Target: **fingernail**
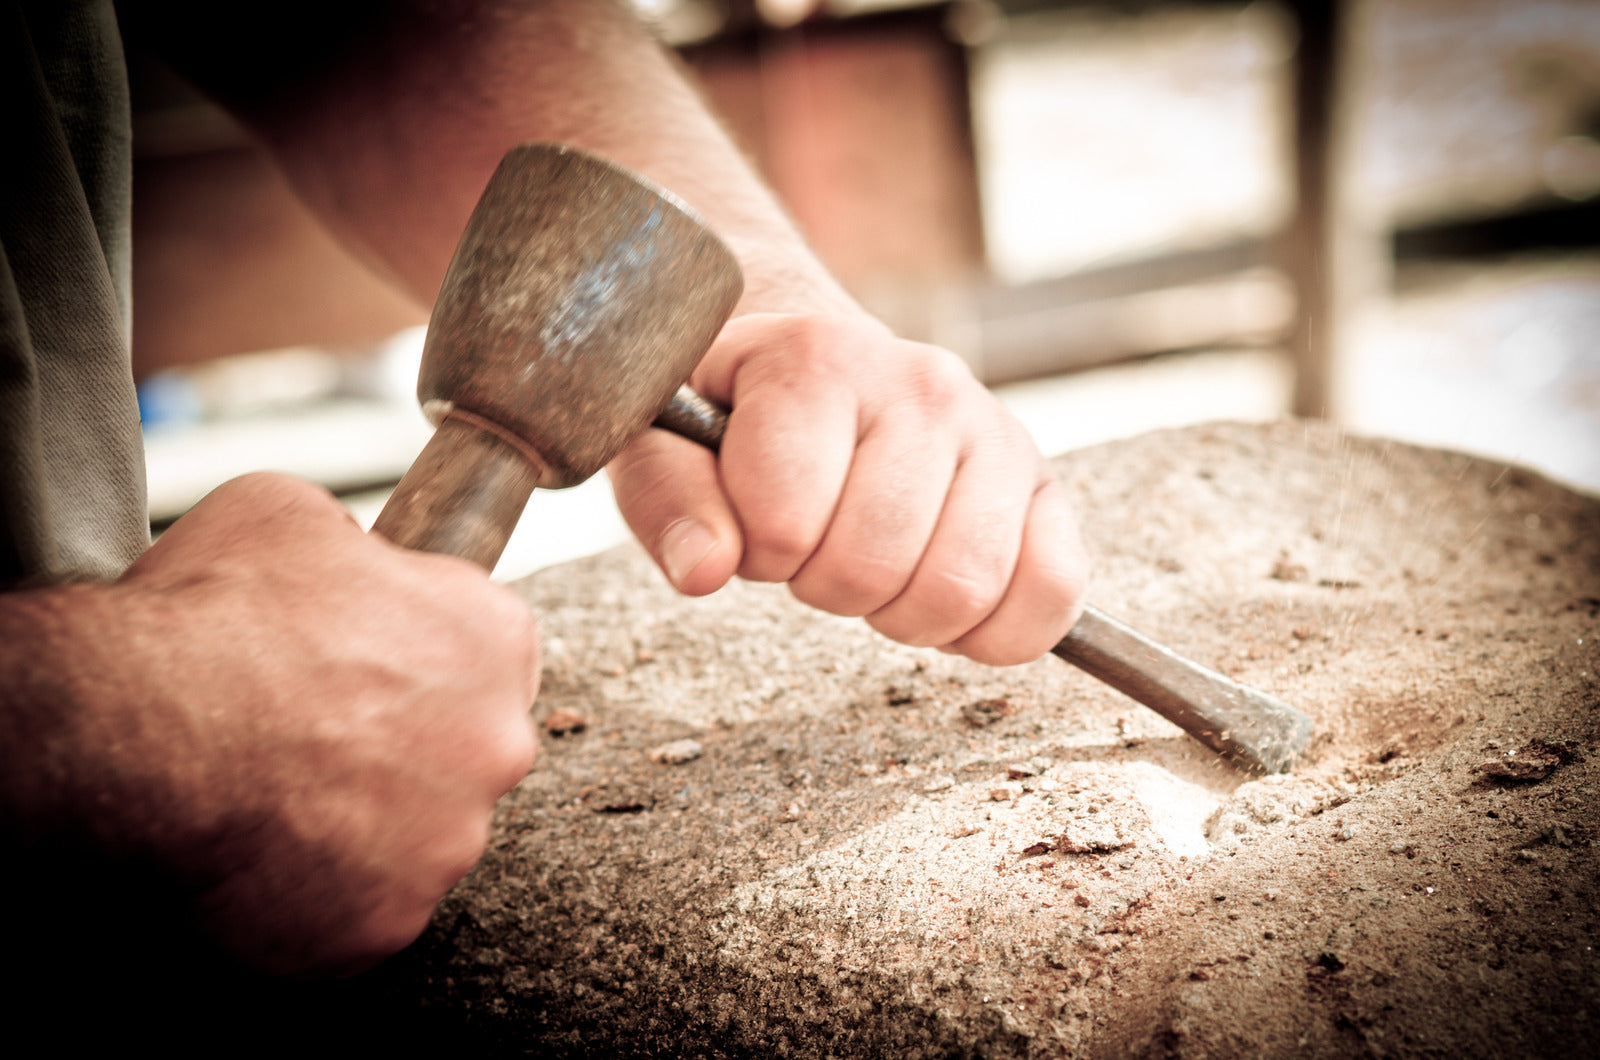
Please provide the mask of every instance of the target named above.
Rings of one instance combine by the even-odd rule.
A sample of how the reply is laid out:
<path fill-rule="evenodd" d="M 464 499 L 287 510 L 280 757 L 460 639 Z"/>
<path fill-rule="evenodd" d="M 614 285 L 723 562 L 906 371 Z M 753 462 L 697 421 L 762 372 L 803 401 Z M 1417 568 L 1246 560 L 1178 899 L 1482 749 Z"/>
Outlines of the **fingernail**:
<path fill-rule="evenodd" d="M 688 577 L 712 551 L 717 540 L 714 534 L 702 524 L 690 518 L 683 518 L 671 524 L 662 535 L 660 550 L 662 564 L 669 579 L 675 586 L 681 588 Z"/>

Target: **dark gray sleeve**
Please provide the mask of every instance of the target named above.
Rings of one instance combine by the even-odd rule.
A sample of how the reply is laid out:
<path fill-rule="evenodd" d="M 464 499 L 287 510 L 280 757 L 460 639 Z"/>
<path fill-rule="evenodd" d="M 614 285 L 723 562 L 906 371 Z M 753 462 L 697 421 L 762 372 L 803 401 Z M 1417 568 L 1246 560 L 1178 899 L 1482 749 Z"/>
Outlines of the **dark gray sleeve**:
<path fill-rule="evenodd" d="M 148 545 L 143 456 L 130 362 L 129 245 L 130 129 L 126 75 L 116 21 L 109 0 L 0 0 L 0 141 L 8 146 L 0 155 L 0 584 L 23 578 L 113 578 Z"/>

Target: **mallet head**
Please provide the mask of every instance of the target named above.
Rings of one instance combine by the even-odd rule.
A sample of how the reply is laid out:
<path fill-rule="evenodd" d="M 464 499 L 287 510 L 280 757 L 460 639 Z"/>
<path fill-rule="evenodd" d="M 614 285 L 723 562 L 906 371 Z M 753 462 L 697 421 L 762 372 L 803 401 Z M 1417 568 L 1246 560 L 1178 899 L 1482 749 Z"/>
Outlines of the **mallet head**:
<path fill-rule="evenodd" d="M 473 213 L 444 278 L 425 342 L 417 393 L 438 429 L 381 512 L 372 529 L 404 547 L 459 556 L 492 570 L 535 487 L 560 488 L 582 482 L 599 470 L 655 418 L 702 358 L 740 297 L 743 282 L 736 260 L 688 208 L 668 193 L 603 160 L 557 145 L 516 147 L 503 158 Z"/>
<path fill-rule="evenodd" d="M 731 253 L 679 199 L 615 165 L 567 147 L 529 144 L 507 153 L 474 210 L 442 285 L 426 337 L 418 391 L 425 410 L 436 423 L 451 409 L 462 410 L 514 435 L 544 463 L 535 485 L 549 489 L 575 485 L 596 473 L 657 415 L 703 356 L 742 292 L 741 272 Z"/>

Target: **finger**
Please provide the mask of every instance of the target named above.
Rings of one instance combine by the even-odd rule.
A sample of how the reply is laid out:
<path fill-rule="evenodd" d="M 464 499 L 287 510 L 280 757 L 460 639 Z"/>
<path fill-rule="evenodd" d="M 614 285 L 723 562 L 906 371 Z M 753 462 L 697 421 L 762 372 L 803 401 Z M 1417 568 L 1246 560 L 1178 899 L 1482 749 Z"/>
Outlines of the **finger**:
<path fill-rule="evenodd" d="M 509 587 L 492 583 L 483 584 L 479 586 L 488 594 L 489 608 L 485 610 L 491 657 L 501 661 L 506 673 L 506 687 L 509 691 L 504 710 L 505 723 L 514 742 L 522 745 L 532 731 L 531 708 L 536 699 L 542 676 L 540 633 L 538 620 L 525 599 Z M 531 766 L 531 759 L 519 772 L 525 774 Z"/>
<path fill-rule="evenodd" d="M 527 617 L 527 633 L 520 638 L 523 645 L 522 666 L 524 681 L 524 692 L 519 705 L 521 718 L 529 727 L 530 732 L 534 732 L 531 711 L 536 700 L 542 681 L 542 646 L 540 626 L 532 611 L 524 603 L 524 612 Z M 537 754 L 536 742 L 532 753 Z M 528 769 L 532 764 L 530 759 Z"/>
<path fill-rule="evenodd" d="M 791 580 L 822 542 L 851 469 L 860 430 L 857 396 L 844 369 L 829 370 L 828 360 L 846 355 L 847 350 L 825 351 L 804 360 L 783 347 L 783 335 L 761 358 L 748 360 L 738 379 L 720 458 L 721 480 L 745 533 L 743 557 L 737 572 L 749 580 L 778 582 Z"/>
<path fill-rule="evenodd" d="M 1017 569 L 1026 520 L 1033 494 L 1039 484 L 1039 459 L 1022 429 L 1006 420 L 973 442 L 958 466 L 935 529 L 904 591 L 868 617 L 869 625 L 893 639 L 914 645 L 935 646 L 955 641 L 985 621 L 1000 604 Z"/>
<path fill-rule="evenodd" d="M 539 750 L 537 728 L 531 713 L 542 680 L 542 658 L 539 623 L 523 599 L 510 589 L 499 585 L 490 586 L 518 608 L 506 619 L 503 626 L 508 646 L 504 654 L 511 671 L 507 684 L 512 690 L 499 713 L 501 729 L 497 743 L 502 766 L 498 773 L 500 784 L 494 792 L 496 798 L 512 788 L 532 769 Z"/>
<path fill-rule="evenodd" d="M 261 472 L 234 478 L 216 487 L 161 535 L 151 547 L 124 574 L 124 579 L 160 579 L 175 555 L 186 556 L 189 563 L 213 559 L 245 544 L 255 549 L 299 545 L 312 536 L 326 534 L 338 539 L 362 536 L 360 529 L 339 502 L 326 490 L 307 481 L 281 474 Z"/>
<path fill-rule="evenodd" d="M 1081 613 L 1088 579 L 1089 562 L 1065 494 L 1053 475 L 1043 481 L 1029 509 L 1015 573 L 998 607 L 978 626 L 951 643 L 949 647 L 977 661 L 992 665 L 1014 665 L 1033 660 L 1051 649 L 1069 631 Z"/>
<path fill-rule="evenodd" d="M 456 557 L 407 551 L 370 536 L 362 542 L 375 550 L 381 546 L 380 573 L 418 613 L 409 625 L 415 639 L 396 646 L 403 656 L 392 664 L 398 670 L 415 669 L 427 684 L 421 693 L 405 701 L 413 705 L 404 729 L 418 758 L 441 757 L 454 763 L 440 772 L 453 785 L 467 785 L 487 807 L 528 774 L 538 750 L 531 712 L 541 675 L 538 622 L 525 600 L 511 588 L 490 582 L 481 569 Z"/>
<path fill-rule="evenodd" d="M 539 749 L 535 723 L 527 707 L 518 699 L 488 724 L 482 762 L 477 774 L 483 781 L 482 793 L 487 799 L 485 806 L 491 808 L 498 799 L 522 781 L 534 767 Z"/>
<path fill-rule="evenodd" d="M 806 317 L 769 313 L 752 313 L 736 317 L 729 321 L 692 374 L 690 385 L 700 394 L 726 407 L 737 406 L 745 364 L 765 353 L 778 352 L 783 363 L 793 363 L 808 351 L 829 354 L 860 349 L 862 343 L 877 345 L 894 338 L 887 328 L 876 320 L 856 317 Z"/>
<path fill-rule="evenodd" d="M 647 430 L 612 460 L 607 469 L 619 508 L 627 524 L 669 580 L 681 593 L 700 596 L 717 590 L 731 578 L 745 549 L 740 524 L 724 492 L 715 455 L 693 443 L 660 430 Z"/>
<path fill-rule="evenodd" d="M 213 490 L 201 503 L 228 508 L 230 512 L 245 508 L 251 509 L 251 522 L 263 529 L 281 529 L 291 533 L 303 532 L 297 526 L 290 530 L 291 524 L 307 524 L 333 532 L 342 532 L 353 527 L 359 534 L 359 527 L 350 514 L 328 490 L 304 479 L 273 472 L 256 472 L 232 479 Z"/>
<path fill-rule="evenodd" d="M 831 523 L 815 552 L 791 581 L 791 591 L 800 601 L 836 614 L 857 616 L 872 614 L 902 594 L 934 534 L 958 463 L 955 443 L 941 444 L 945 436 L 917 416 L 882 417 L 862 439 Z"/>

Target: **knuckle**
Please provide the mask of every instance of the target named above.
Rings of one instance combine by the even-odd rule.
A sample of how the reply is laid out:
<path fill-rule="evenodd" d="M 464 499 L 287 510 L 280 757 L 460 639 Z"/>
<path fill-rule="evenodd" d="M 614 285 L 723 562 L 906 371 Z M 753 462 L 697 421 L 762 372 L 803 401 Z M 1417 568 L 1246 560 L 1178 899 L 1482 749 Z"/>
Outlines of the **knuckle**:
<path fill-rule="evenodd" d="M 1000 459 L 1014 466 L 1025 467 L 1029 460 L 1042 461 L 1033 437 L 1022 423 L 996 399 L 992 399 L 994 416 L 990 420 L 982 438 L 983 444 L 999 455 Z"/>
<path fill-rule="evenodd" d="M 453 838 L 441 851 L 440 878 L 444 885 L 436 895 L 430 895 L 426 904 L 430 906 L 447 891 L 475 868 L 488 846 L 490 826 L 489 814 L 476 814 L 462 827 L 457 830 Z"/>
<path fill-rule="evenodd" d="M 1025 573 L 1030 590 L 1041 603 L 1041 610 L 1046 614 L 1059 617 L 1063 634 L 1081 611 L 1091 581 L 1089 558 L 1078 544 L 1061 540 L 1043 553 L 1034 555 Z"/>
<path fill-rule="evenodd" d="M 226 482 L 213 493 L 220 499 L 237 500 L 274 513 L 293 516 L 324 516 L 336 512 L 342 516 L 342 510 L 332 496 L 323 489 L 305 480 L 274 472 L 254 472 Z"/>
<path fill-rule="evenodd" d="M 990 577 L 953 571 L 945 571 L 922 580 L 903 598 L 868 620 L 872 626 L 891 638 L 910 645 L 933 647 L 951 642 L 974 630 L 993 612 L 1004 594 L 1004 585 Z"/>
<path fill-rule="evenodd" d="M 958 640 L 957 645 L 962 654 L 981 664 L 998 667 L 1021 665 L 1039 657 L 1050 645 L 1032 638 L 1003 637 L 991 634 L 979 634 Z"/>
<path fill-rule="evenodd" d="M 974 388 L 975 380 L 965 362 L 955 354 L 937 347 L 918 346 L 915 360 L 906 373 L 903 400 L 928 413 L 942 414 L 956 405 Z"/>
<path fill-rule="evenodd" d="M 1047 608 L 1051 613 L 1067 615 L 1075 619 L 1087 591 L 1088 581 L 1087 570 L 1081 566 L 1056 563 L 1041 563 L 1030 576 L 1036 593 L 1045 600 Z"/>
<path fill-rule="evenodd" d="M 490 620 L 500 632 L 507 653 L 518 658 L 530 656 L 537 660 L 539 637 L 538 622 L 531 609 L 523 599 L 505 587 L 491 584 L 494 606 Z"/>
<path fill-rule="evenodd" d="M 955 626 L 962 630 L 970 630 L 992 613 L 1003 597 L 1006 587 L 1005 575 L 997 566 L 963 569 L 947 569 L 933 574 L 928 592 L 928 607 L 931 613 L 942 616 L 948 626 Z"/>
<path fill-rule="evenodd" d="M 861 340 L 849 322 L 827 317 L 785 317 L 772 320 L 766 327 L 759 350 L 748 358 L 741 373 L 747 376 L 746 382 L 785 386 L 808 376 L 835 378 L 846 376 L 855 364 Z"/>
<path fill-rule="evenodd" d="M 813 553 L 816 543 L 797 519 L 767 519 L 758 524 L 746 527 L 746 548 L 751 564 L 762 569 L 786 572 L 785 577 L 802 567 Z"/>
<path fill-rule="evenodd" d="M 657 443 L 648 431 L 642 436 L 611 461 L 607 469 L 620 504 L 632 506 L 671 492 L 678 472 L 671 453 Z"/>
<path fill-rule="evenodd" d="M 434 569 L 428 576 L 434 588 L 433 599 L 452 626 L 493 652 L 508 657 L 520 657 L 536 649 L 538 632 L 536 619 L 526 602 L 511 589 L 489 581 L 482 570 L 466 561 L 447 556 L 422 556 Z"/>
<path fill-rule="evenodd" d="M 982 621 L 954 642 L 954 648 L 975 661 L 991 666 L 1010 666 L 1030 662 L 1050 650 L 1071 627 L 1081 613 L 1086 579 L 1082 571 L 1073 567 L 1049 565 L 1031 568 L 1018 576 L 1025 581 L 1026 593 L 1014 605 L 1003 603 L 1009 612 Z"/>
<path fill-rule="evenodd" d="M 827 570 L 803 572 L 793 585 L 793 592 L 802 602 L 834 614 L 849 615 L 865 615 L 878 609 L 896 598 L 905 587 L 911 573 L 900 561 L 881 557 L 855 557 L 848 563 L 832 564 Z"/>
<path fill-rule="evenodd" d="M 424 911 L 411 910 L 370 918 L 349 944 L 350 955 L 338 963 L 360 967 L 370 966 L 404 949 L 419 937 L 426 928 L 432 910 L 431 905 Z"/>
<path fill-rule="evenodd" d="M 538 744 L 524 710 L 513 721 L 506 736 L 498 742 L 495 775 L 498 779 L 496 786 L 502 794 L 514 787 L 531 771 L 537 759 Z"/>

